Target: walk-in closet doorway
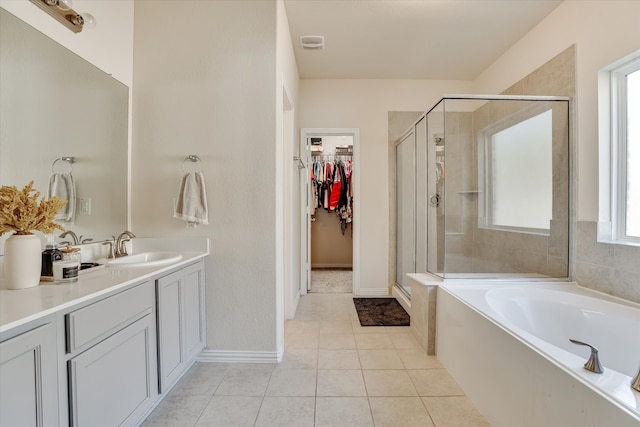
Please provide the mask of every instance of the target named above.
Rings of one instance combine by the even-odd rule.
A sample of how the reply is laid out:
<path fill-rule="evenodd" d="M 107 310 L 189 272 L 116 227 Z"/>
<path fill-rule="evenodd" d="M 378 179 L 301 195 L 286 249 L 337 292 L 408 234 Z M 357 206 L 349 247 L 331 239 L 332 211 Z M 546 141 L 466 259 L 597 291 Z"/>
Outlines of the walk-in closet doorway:
<path fill-rule="evenodd" d="M 339 293 L 352 292 L 357 295 L 360 286 L 359 237 L 359 130 L 348 128 L 311 129 L 306 128 L 301 131 L 300 152 L 305 154 L 304 162 L 308 167 L 308 179 L 301 181 L 301 245 L 303 252 L 301 269 L 301 294 L 311 293 Z"/>

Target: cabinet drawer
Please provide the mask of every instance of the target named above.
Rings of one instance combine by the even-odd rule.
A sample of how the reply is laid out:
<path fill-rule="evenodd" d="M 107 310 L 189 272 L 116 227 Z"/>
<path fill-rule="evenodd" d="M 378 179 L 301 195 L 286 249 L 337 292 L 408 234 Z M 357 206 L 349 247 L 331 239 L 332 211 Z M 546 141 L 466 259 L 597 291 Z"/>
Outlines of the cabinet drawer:
<path fill-rule="evenodd" d="M 114 330 L 121 328 L 134 321 L 144 313 L 152 310 L 154 302 L 154 288 L 151 282 L 146 282 L 135 287 L 70 313 L 66 315 L 67 331 L 67 352 L 71 353 L 88 343 Z"/>

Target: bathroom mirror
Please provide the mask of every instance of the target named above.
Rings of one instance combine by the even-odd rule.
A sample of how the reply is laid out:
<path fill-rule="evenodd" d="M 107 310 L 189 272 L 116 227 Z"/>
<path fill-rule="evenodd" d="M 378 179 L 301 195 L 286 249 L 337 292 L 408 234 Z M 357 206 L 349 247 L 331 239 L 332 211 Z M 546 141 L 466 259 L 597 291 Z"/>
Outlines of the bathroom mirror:
<path fill-rule="evenodd" d="M 73 223 L 62 223 L 66 230 L 70 230 L 83 240 L 100 241 L 127 229 L 128 127 L 128 87 L 6 11 L 0 8 L 0 185 L 14 185 L 21 189 L 33 179 L 36 189 L 46 197 L 51 173 L 72 173 L 76 188 L 75 217 Z M 74 157 L 76 162 L 54 161 L 62 157 Z"/>

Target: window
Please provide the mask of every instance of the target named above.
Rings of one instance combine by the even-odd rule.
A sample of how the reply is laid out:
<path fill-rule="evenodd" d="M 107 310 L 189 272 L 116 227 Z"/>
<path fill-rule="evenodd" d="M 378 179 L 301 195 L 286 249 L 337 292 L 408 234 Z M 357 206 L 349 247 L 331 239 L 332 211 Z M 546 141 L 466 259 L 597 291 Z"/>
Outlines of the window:
<path fill-rule="evenodd" d="M 601 173 L 600 202 L 601 216 L 610 220 L 599 224 L 599 240 L 615 241 L 622 243 L 640 244 L 640 63 L 640 51 L 635 54 L 608 67 L 599 74 L 599 104 L 601 153 L 605 156 L 600 161 Z"/>
<path fill-rule="evenodd" d="M 541 112 L 532 112 L 524 119 L 520 116 L 495 124 L 481 132 L 481 141 L 484 158 L 484 169 L 480 176 L 486 197 L 481 201 L 484 214 L 480 219 L 480 227 L 544 234 L 549 234 L 552 209 L 552 109 Z"/>
<path fill-rule="evenodd" d="M 635 63 L 635 70 L 629 73 L 626 77 L 626 126 L 627 130 L 626 147 L 626 201 L 625 232 L 626 236 L 640 238 L 640 60 Z"/>

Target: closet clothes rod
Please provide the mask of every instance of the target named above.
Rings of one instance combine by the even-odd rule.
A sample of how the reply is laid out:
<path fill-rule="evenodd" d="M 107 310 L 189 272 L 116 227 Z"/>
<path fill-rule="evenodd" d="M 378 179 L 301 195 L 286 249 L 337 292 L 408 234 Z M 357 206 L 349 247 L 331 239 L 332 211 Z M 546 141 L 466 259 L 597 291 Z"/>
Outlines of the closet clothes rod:
<path fill-rule="evenodd" d="M 337 154 L 312 154 L 312 157 L 317 158 L 331 158 L 346 157 L 350 157 L 350 159 L 353 155 L 353 153 L 341 153 Z"/>

